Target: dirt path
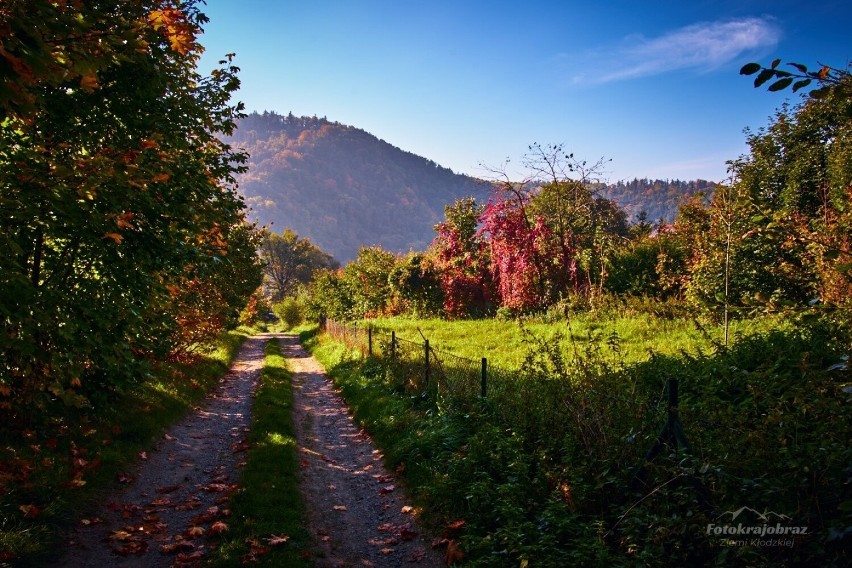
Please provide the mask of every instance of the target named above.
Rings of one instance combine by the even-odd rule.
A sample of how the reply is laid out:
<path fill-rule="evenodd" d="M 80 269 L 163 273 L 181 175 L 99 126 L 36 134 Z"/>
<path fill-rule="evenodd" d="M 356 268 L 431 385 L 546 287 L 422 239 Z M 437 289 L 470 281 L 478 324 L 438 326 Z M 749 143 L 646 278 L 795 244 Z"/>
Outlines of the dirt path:
<path fill-rule="evenodd" d="M 317 542 L 316 565 L 322 567 L 349 567 L 445 566 L 441 556 L 431 548 L 427 538 L 421 534 L 395 478 L 384 467 L 381 455 L 365 432 L 358 428 L 322 367 L 313 357 L 307 355 L 294 336 L 286 336 L 281 342 L 293 377 L 294 391 L 294 419 L 301 456 L 302 490 L 308 515 L 309 530 Z"/>
<path fill-rule="evenodd" d="M 313 552 L 317 567 L 349 567 L 444 566 L 441 555 L 432 549 L 420 531 L 394 477 L 383 467 L 382 456 L 356 424 L 319 363 L 305 353 L 294 335 L 262 334 L 248 339 L 237 354 L 234 364 L 205 402 L 172 428 L 129 476 L 120 480 L 125 486 L 106 499 L 106 506 L 97 516 L 85 519 L 71 536 L 64 566 L 79 568 L 115 566 L 125 568 L 198 565 L 210 549 L 206 538 L 216 532 L 216 522 L 228 522 L 226 500 L 236 487 L 240 465 L 245 459 L 245 437 L 251 425 L 251 407 L 263 362 L 265 341 L 280 338 L 294 384 L 294 418 L 300 451 L 302 487 L 310 532 L 316 542 Z"/>
<path fill-rule="evenodd" d="M 250 427 L 252 401 L 263 363 L 265 342 L 276 335 L 264 334 L 248 339 L 241 348 L 231 368 L 205 403 L 172 428 L 141 463 L 138 470 L 120 481 L 128 483 L 123 490 L 108 498 L 106 508 L 96 517 L 82 520 L 89 526 L 81 526 L 73 537 L 64 565 L 74 567 L 148 567 L 171 566 L 182 561 L 189 565 L 202 559 L 207 549 L 205 534 L 216 533 L 215 522 L 225 520 L 225 502 L 239 477 L 238 466 L 245 458 L 245 436 Z"/>

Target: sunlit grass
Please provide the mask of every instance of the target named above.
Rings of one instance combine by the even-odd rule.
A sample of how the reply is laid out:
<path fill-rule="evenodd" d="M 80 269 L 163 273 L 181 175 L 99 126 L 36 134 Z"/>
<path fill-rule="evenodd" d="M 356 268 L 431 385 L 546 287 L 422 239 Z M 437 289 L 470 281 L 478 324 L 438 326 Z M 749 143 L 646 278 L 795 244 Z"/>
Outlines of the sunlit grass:
<path fill-rule="evenodd" d="M 265 361 L 260 384 L 255 396 L 251 431 L 248 438 L 252 447 L 239 479 L 240 489 L 230 503 L 232 513 L 229 528 L 211 560 L 213 566 L 238 566 L 244 564 L 244 559 L 253 558 L 252 565 L 297 567 L 311 565 L 305 558 L 309 537 L 304 524 L 304 511 L 298 484 L 297 446 L 292 416 L 293 396 L 289 373 L 277 339 L 267 342 Z M 284 544 L 273 547 L 268 545 L 269 539 L 283 535 L 290 539 Z M 269 553 L 252 555 L 252 550 L 267 549 Z"/>
<path fill-rule="evenodd" d="M 506 321 L 491 319 L 450 321 L 438 319 L 380 318 L 360 322 L 361 326 L 372 325 L 378 332 L 389 334 L 393 329 L 399 338 L 420 343 L 427 337 L 433 348 L 474 360 L 487 357 L 492 364 L 511 369 L 520 368 L 525 356 L 533 347 L 532 338 L 545 339 L 561 336 L 564 351 L 570 356 L 575 352 L 581 352 L 591 343 L 599 344 L 603 355 L 611 360 L 633 363 L 649 360 L 651 353 L 663 355 L 694 354 L 715 349 L 714 344 L 723 340 L 723 328 L 719 325 L 705 326 L 692 319 L 665 319 L 646 314 L 601 320 L 589 315 L 580 315 L 569 320 L 551 323 Z M 784 324 L 775 320 L 757 318 L 732 322 L 729 336 L 746 335 Z"/>

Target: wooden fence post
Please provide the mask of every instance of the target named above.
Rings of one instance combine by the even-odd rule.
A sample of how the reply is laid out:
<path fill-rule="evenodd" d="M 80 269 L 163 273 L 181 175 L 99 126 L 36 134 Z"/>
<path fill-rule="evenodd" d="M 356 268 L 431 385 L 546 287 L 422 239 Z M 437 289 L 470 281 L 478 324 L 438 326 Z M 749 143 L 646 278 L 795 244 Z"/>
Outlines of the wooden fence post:
<path fill-rule="evenodd" d="M 373 354 L 373 339 L 372 330 L 373 330 L 372 326 L 368 326 L 368 356 L 372 356 Z"/>
<path fill-rule="evenodd" d="M 487 358 L 482 357 L 481 362 L 481 397 L 486 399 L 487 393 Z"/>
<path fill-rule="evenodd" d="M 424 344 L 425 350 L 425 377 L 424 390 L 428 386 L 430 378 L 430 350 L 429 341 L 430 340 L 426 339 Z"/>
<path fill-rule="evenodd" d="M 391 361 L 395 360 L 396 356 L 396 333 L 392 329 L 391 334 Z"/>

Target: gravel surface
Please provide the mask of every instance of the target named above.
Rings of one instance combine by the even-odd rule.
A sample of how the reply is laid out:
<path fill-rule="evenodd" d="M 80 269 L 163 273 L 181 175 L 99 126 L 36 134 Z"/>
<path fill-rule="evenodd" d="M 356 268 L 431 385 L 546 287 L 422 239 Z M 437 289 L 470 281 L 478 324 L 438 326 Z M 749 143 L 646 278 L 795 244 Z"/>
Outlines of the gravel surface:
<path fill-rule="evenodd" d="M 413 508 L 406 501 L 402 490 L 395 478 L 384 466 L 381 455 L 365 432 L 356 425 L 342 399 L 316 359 L 307 355 L 294 336 L 285 336 L 282 345 L 294 383 L 294 418 L 300 451 L 301 482 L 310 531 L 316 540 L 315 565 L 322 567 L 350 567 L 445 566 L 442 555 L 431 548 L 430 541 L 417 526 Z"/>
<path fill-rule="evenodd" d="M 368 435 L 355 424 L 346 406 L 319 363 L 304 351 L 293 335 L 260 334 L 245 341 L 232 366 L 205 402 L 171 429 L 140 462 L 136 471 L 118 477 L 119 488 L 106 501 L 100 514 L 83 520 L 71 536 L 63 567 L 148 567 L 201 565 L 209 548 L 206 538 L 217 532 L 217 522 L 228 522 L 227 499 L 234 490 L 248 446 L 245 441 L 251 422 L 251 406 L 263 363 L 265 342 L 271 339 L 280 339 L 294 383 L 294 417 L 300 453 L 301 484 L 309 531 L 316 542 L 311 553 L 317 567 L 352 567 L 445 566 L 442 554 L 430 547 L 430 539 L 417 527 L 416 510 L 406 503 L 404 494 L 394 476 L 384 467 L 381 454 L 374 446 Z"/>
<path fill-rule="evenodd" d="M 276 335 L 264 334 L 247 339 L 238 353 L 234 363 L 205 403 L 172 428 L 139 465 L 138 470 L 118 479 L 123 488 L 107 499 L 104 509 L 98 516 L 82 520 L 80 527 L 71 538 L 65 566 L 75 567 L 152 567 L 197 564 L 207 551 L 206 536 L 217 531 L 215 522 L 227 522 L 226 500 L 236 486 L 239 465 L 245 458 L 245 437 L 250 425 L 253 395 L 258 383 L 263 362 L 265 342 Z"/>

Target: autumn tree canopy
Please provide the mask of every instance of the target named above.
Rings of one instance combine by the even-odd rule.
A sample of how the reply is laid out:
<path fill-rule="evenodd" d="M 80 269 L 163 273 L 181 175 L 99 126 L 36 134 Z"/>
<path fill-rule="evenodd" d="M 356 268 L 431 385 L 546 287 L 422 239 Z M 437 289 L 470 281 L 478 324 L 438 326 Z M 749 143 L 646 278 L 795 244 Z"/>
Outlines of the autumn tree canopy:
<path fill-rule="evenodd" d="M 69 404 L 86 404 L 84 396 L 101 386 L 138 377 L 137 365 L 146 358 L 188 348 L 204 336 L 234 320 L 247 295 L 259 285 L 260 270 L 254 254 L 258 241 L 256 231 L 245 224 L 242 201 L 235 191 L 233 176 L 245 158 L 216 137 L 231 132 L 242 107 L 228 101 L 238 86 L 237 69 L 228 58 L 207 77 L 195 69 L 202 49 L 196 38 L 206 20 L 195 0 L 176 2 L 166 0 L 86 1 L 10 0 L 0 5 L 0 112 L 0 309 L 0 404 L 33 403 L 40 406 L 59 400 Z M 200 301 L 216 310 L 191 314 Z"/>

